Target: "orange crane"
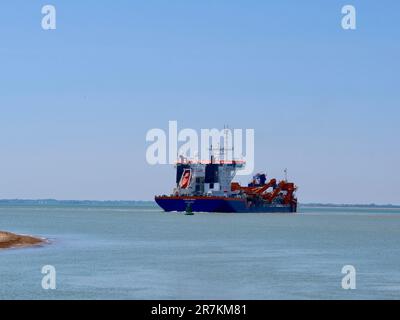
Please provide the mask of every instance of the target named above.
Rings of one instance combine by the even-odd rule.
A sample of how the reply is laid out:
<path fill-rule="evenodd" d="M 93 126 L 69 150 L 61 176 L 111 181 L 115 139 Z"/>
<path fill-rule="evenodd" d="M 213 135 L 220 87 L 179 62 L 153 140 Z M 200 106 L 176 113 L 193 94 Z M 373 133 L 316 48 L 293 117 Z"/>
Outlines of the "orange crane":
<path fill-rule="evenodd" d="M 289 183 L 285 181 L 281 181 L 278 185 L 278 187 L 274 189 L 273 193 L 268 193 L 264 195 L 263 196 L 264 199 L 270 202 L 272 202 L 282 191 L 286 191 L 286 194 L 283 199 L 285 204 L 289 204 L 293 199 L 293 193 L 295 192 L 296 188 L 294 184 L 295 183 Z"/>
<path fill-rule="evenodd" d="M 284 204 L 290 204 L 294 199 L 294 193 L 297 188 L 294 183 L 290 183 L 286 181 L 280 181 L 278 185 L 275 184 L 277 183 L 276 179 L 271 179 L 268 183 L 262 186 L 254 187 L 246 187 L 242 186 L 238 183 L 235 182 L 231 184 L 231 191 L 241 191 L 249 196 L 254 197 L 259 196 L 263 199 L 271 203 L 282 191 L 285 191 L 286 193 L 283 198 Z M 273 191 L 265 193 L 270 187 L 274 187 Z"/>
<path fill-rule="evenodd" d="M 271 179 L 268 183 L 261 187 L 257 187 L 253 192 L 255 194 L 261 194 L 265 192 L 268 188 L 273 187 L 276 185 L 276 179 Z"/>
<path fill-rule="evenodd" d="M 244 187 L 240 185 L 241 184 L 235 182 L 231 184 L 231 190 L 234 191 L 242 191 L 247 194 L 252 195 L 259 195 L 266 191 L 267 189 L 276 185 L 276 179 L 271 179 L 268 183 L 263 186 L 259 187 Z"/>

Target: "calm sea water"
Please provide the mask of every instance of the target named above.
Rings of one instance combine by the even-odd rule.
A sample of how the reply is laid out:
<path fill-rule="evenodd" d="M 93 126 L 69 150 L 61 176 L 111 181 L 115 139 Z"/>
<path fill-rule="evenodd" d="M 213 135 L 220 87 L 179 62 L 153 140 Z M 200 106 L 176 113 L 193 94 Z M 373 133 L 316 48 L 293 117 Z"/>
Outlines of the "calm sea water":
<path fill-rule="evenodd" d="M 1 206 L 0 211 L 0 229 L 20 233 L 38 235 L 50 239 L 51 244 L 40 247 L 0 251 L 0 298 L 5 299 L 365 299 L 400 299 L 400 210 L 386 209 L 301 208 L 301 213 L 294 215 L 272 214 L 197 214 L 190 216 L 174 213 L 164 213 L 155 207 L 75 207 L 71 206 L 17 207 Z M 48 291 L 41 288 L 41 268 L 45 265 L 54 265 L 57 272 L 57 289 Z M 356 290 L 342 290 L 341 285 L 342 276 L 341 271 L 344 265 L 352 265 L 357 269 Z"/>

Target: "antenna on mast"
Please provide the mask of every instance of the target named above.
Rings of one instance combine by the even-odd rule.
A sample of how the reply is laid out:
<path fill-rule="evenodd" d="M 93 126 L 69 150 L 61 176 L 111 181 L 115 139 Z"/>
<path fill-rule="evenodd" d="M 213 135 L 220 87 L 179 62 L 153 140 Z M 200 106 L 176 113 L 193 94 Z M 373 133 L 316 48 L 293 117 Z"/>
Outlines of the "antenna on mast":
<path fill-rule="evenodd" d="M 224 125 L 224 131 L 225 137 L 224 141 L 223 154 L 224 160 L 228 160 L 227 158 L 228 154 L 227 156 L 228 146 L 228 126 L 226 125 Z"/>
<path fill-rule="evenodd" d="M 233 153 L 234 149 L 233 138 L 229 125 L 224 125 L 224 148 L 222 149 L 225 160 L 233 160 Z M 229 144 L 230 142 L 231 144 L 231 145 Z M 232 159 L 229 158 L 231 157 Z"/>

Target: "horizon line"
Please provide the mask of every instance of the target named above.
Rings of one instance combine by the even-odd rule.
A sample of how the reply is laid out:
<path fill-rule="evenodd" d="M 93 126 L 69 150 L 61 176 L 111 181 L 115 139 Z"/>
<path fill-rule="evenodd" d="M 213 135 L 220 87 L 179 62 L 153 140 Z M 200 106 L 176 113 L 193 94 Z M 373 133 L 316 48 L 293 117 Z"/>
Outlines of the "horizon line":
<path fill-rule="evenodd" d="M 125 203 L 142 202 L 155 203 L 155 200 L 109 200 L 111 199 L 105 200 L 93 200 L 87 199 L 83 200 L 71 199 L 66 199 L 62 200 L 51 198 L 27 199 L 14 198 L 12 199 L 0 199 L 0 202 L 19 202 L 17 201 L 24 202 L 77 202 L 75 203 L 84 202 L 100 203 L 111 202 L 127 202 Z M 307 206 L 340 206 L 344 207 L 348 206 L 357 207 L 357 206 L 362 207 L 399 207 L 400 209 L 400 204 L 396 204 L 388 203 L 384 204 L 370 203 L 335 203 L 313 202 L 307 202 L 303 203 L 299 202 L 300 205 Z"/>

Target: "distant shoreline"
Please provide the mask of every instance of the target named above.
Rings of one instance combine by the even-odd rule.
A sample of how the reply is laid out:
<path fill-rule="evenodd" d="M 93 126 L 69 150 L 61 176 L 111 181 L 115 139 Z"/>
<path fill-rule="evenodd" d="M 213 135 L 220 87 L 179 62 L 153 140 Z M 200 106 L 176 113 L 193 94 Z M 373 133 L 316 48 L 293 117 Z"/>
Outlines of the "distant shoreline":
<path fill-rule="evenodd" d="M 45 243 L 45 240 L 40 238 L 35 237 L 26 235 L 22 235 L 16 234 L 10 232 L 0 231 L 0 250 L 4 249 L 28 247 L 38 245 Z"/>
<path fill-rule="evenodd" d="M 102 201 L 96 200 L 66 200 L 44 199 L 33 200 L 29 199 L 4 199 L 0 201 L 0 205 L 23 206 L 55 206 L 59 205 L 68 206 L 116 206 L 120 207 L 133 206 L 156 206 L 155 201 L 111 200 L 106 200 Z M 302 207 L 312 207 L 349 208 L 381 208 L 400 209 L 400 205 L 386 204 L 344 204 L 322 203 L 300 203 L 299 206 Z"/>
<path fill-rule="evenodd" d="M 385 205 L 373 204 L 333 204 L 307 203 L 302 204 L 301 202 L 299 206 L 313 208 L 311 207 L 319 208 L 317 207 L 337 208 L 381 208 L 396 209 L 400 209 L 400 205 L 384 204 Z"/>

